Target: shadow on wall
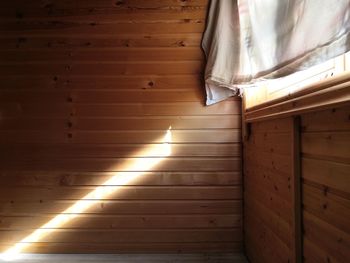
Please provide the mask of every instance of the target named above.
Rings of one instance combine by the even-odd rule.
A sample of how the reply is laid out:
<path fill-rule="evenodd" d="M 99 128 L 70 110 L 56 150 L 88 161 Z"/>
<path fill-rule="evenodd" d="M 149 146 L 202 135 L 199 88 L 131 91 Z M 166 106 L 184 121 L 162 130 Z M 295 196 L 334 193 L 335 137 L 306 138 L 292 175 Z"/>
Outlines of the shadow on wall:
<path fill-rule="evenodd" d="M 78 201 L 55 217 L 16 243 L 6 251 L 1 254 L 1 259 L 9 261 L 11 260 L 18 259 L 23 251 L 33 243 L 39 242 L 42 239 L 48 235 L 52 234 L 54 230 L 63 226 L 79 216 L 79 214 L 86 212 L 90 208 L 102 200 L 106 199 L 119 190 L 120 186 L 125 186 L 145 175 L 147 171 L 158 165 L 165 158 L 171 155 L 171 149 L 172 135 L 171 128 L 170 126 L 160 144 L 156 144 L 147 150 L 141 149 L 142 154 L 142 158 L 138 158 L 130 163 L 123 166 L 122 171 L 114 173 L 111 178 L 106 181 L 87 194 Z"/>

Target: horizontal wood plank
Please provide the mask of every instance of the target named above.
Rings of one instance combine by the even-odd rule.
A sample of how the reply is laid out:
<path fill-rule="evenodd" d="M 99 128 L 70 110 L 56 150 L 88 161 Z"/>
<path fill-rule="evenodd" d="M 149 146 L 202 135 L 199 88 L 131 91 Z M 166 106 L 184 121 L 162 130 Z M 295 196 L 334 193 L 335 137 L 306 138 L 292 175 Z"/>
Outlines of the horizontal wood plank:
<path fill-rule="evenodd" d="M 46 103 L 58 103 L 62 104 L 71 103 L 103 103 L 107 104 L 124 103 L 143 103 L 186 102 L 199 102 L 203 93 L 201 90 L 169 90 L 165 91 L 153 90 L 130 90 L 108 91 L 83 91 L 69 90 L 65 90 L 57 91 L 23 91 L 19 92 L 13 91 L 3 91 L 0 95 L 0 101 L 1 103 L 5 102 L 24 103 L 29 100 L 35 103 L 40 103 L 44 101 Z"/>
<path fill-rule="evenodd" d="M 23 74 L 38 75 L 65 75 L 108 75 L 143 75 L 152 74 L 163 75 L 200 74 L 203 70 L 203 61 L 175 61 L 171 62 L 165 61 L 143 62 L 117 62 L 113 61 L 109 62 L 79 62 L 63 63 L 59 61 L 54 63 L 31 62 L 29 63 L 20 62 L 12 63 L 0 63 L 0 75 L 19 75 Z"/>
<path fill-rule="evenodd" d="M 109 230 L 65 230 L 53 230 L 47 231 L 43 230 L 40 232 L 48 232 L 48 235 L 44 235 L 40 242 L 71 242 L 94 243 L 107 243 L 156 242 L 201 242 L 205 241 L 210 242 L 236 242 L 241 240 L 242 238 L 240 231 L 236 229 L 224 230 L 178 230 L 180 229 L 172 230 Z M 29 231 L 1 231 L 0 243 L 16 242 L 21 240 L 21 238 L 32 233 Z"/>
<path fill-rule="evenodd" d="M 329 161 L 313 159 L 303 158 L 303 164 L 302 168 L 303 174 L 303 178 L 327 187 L 342 191 L 345 193 L 350 193 L 350 173 L 349 171 L 350 165 L 346 164 L 330 162 Z"/>
<path fill-rule="evenodd" d="M 46 118 L 44 117 L 57 118 L 66 118 L 68 119 L 73 116 L 86 118 L 87 117 L 102 117 L 135 116 L 194 116 L 239 115 L 240 111 L 240 103 L 235 100 L 231 100 L 223 102 L 206 107 L 200 102 L 150 103 L 116 103 L 106 104 L 74 103 L 69 104 L 55 103 L 47 104 L 49 103 L 7 103 L 5 102 L 0 105 L 0 110 L 3 117 Z"/>
<path fill-rule="evenodd" d="M 188 117 L 184 116 L 178 117 L 132 117 L 106 118 L 81 118 L 73 117 L 68 120 L 63 118 L 59 119 L 48 118 L 44 119 L 40 118 L 3 118 L 0 124 L 0 130 L 62 130 L 72 128 L 78 130 L 99 130 L 103 131 L 114 130 L 158 130 L 171 128 L 176 130 L 191 129 L 230 129 L 239 128 L 241 124 L 239 115 L 235 116 L 204 116 Z"/>
<path fill-rule="evenodd" d="M 51 188 L 45 187 L 14 187 L 8 188 L 0 187 L 0 200 L 4 201 L 17 200 L 22 200 L 22 201 L 30 199 L 35 200 L 79 200 L 83 198 L 87 198 L 90 200 L 155 200 L 159 199 L 164 200 L 197 200 L 204 199 L 208 200 L 233 199 L 241 199 L 241 190 L 239 186 L 215 186 L 211 187 L 199 186 L 184 186 L 160 187 L 128 186 L 101 186 L 97 188 L 95 187 L 75 187 L 70 187 Z M 181 195 L 177 194 L 181 191 Z"/>
<path fill-rule="evenodd" d="M 122 48 L 110 50 L 104 50 L 92 49 L 80 51 L 74 51 L 70 50 L 64 51 L 58 50 L 54 52 L 51 50 L 42 50 L 38 51 L 34 50 L 12 50 L 0 51 L 1 61 L 10 63 L 13 62 L 30 62 L 43 61 L 41 62 L 63 61 L 68 62 L 79 61 L 80 63 L 84 61 L 89 62 L 105 62 L 109 61 L 114 62 L 123 62 L 127 63 L 131 61 L 147 61 L 151 60 L 162 61 L 183 61 L 202 60 L 203 53 L 200 48 L 187 47 L 185 48 Z"/>
<path fill-rule="evenodd" d="M 151 150 L 156 149 L 160 146 L 154 143 L 150 144 L 70 144 L 11 144 L 6 143 L 0 145 L 2 150 L 0 153 L 0 158 L 5 159 L 31 160 L 36 159 L 45 160 L 53 158 L 55 159 L 80 158 L 107 158 L 152 157 L 164 157 L 163 153 Z M 171 157 L 185 157 L 189 156 L 196 157 L 240 157 L 241 147 L 239 143 L 227 143 L 223 144 L 219 143 L 207 144 L 209 143 L 195 144 L 179 144 L 171 143 Z"/>
<path fill-rule="evenodd" d="M 156 6 L 146 8 L 136 5 L 120 3 L 120 5 L 116 5 L 112 8 L 106 6 L 102 7 L 86 7 L 85 5 L 81 7 L 72 6 L 60 7 L 53 5 L 49 7 L 37 8 L 32 8 L 30 7 L 23 9 L 24 6 L 0 8 L 0 14 L 2 17 L 2 21 L 16 21 L 20 20 L 31 21 L 44 21 L 49 20 L 72 21 L 96 21 L 96 20 L 104 22 L 126 21 L 164 21 L 184 19 L 195 19 L 200 20 L 205 19 L 206 13 L 206 8 L 203 6 L 170 6 L 166 7 Z"/>
<path fill-rule="evenodd" d="M 97 1 L 93 0 L 79 0 L 73 3 L 68 0 L 52 1 L 49 5 L 44 4 L 39 0 L 34 0 L 30 3 L 23 2 L 20 0 L 15 0 L 2 5 L 2 8 L 7 7 L 20 7 L 29 8 L 33 7 L 38 8 L 50 8 L 54 7 L 59 8 L 78 7 L 84 4 L 85 7 L 96 8 L 111 8 L 122 9 L 130 7 L 139 8 L 165 8 L 177 6 L 179 7 L 188 6 L 207 6 L 209 0 L 188 0 L 184 1 L 164 0 L 161 1 L 157 0 L 149 0 L 146 2 L 142 0 L 133 0 L 119 1 L 115 2 L 107 0 L 101 0 Z"/>
<path fill-rule="evenodd" d="M 317 132 L 313 133 L 304 133 L 302 137 L 302 152 L 310 157 L 311 159 L 313 155 L 316 159 L 318 158 L 325 159 L 329 161 L 339 162 L 343 163 L 350 164 L 350 132 Z"/>
<path fill-rule="evenodd" d="M 98 143 L 96 144 L 113 143 L 164 143 L 164 137 L 166 134 L 166 130 L 158 131 L 112 131 L 108 132 L 96 131 L 76 131 L 65 131 L 60 132 L 56 131 L 50 133 L 41 131 L 0 131 L 0 143 L 80 143 Z M 172 143 L 225 143 L 229 142 L 231 143 L 240 142 L 240 131 L 236 129 L 214 129 L 210 130 L 196 130 L 178 131 L 172 130 Z"/>
<path fill-rule="evenodd" d="M 75 35 L 45 36 L 29 36 L 25 34 L 14 36 L 4 35 L 0 35 L 0 49 L 45 49 L 49 48 L 53 50 L 53 52 L 62 48 L 65 49 L 85 50 L 97 48 L 144 47 L 158 48 L 169 47 L 176 47 L 180 48 L 187 47 L 200 47 L 202 35 L 201 33 L 175 33 L 171 34 L 167 33 L 162 34 L 146 33 L 142 33 L 138 34 L 122 34 L 106 36 L 95 36 L 92 38 L 88 36 Z"/>
<path fill-rule="evenodd" d="M 41 253 L 39 254 L 48 253 L 53 254 L 76 253 L 80 252 L 97 253 L 109 253 L 111 252 L 120 254 L 121 253 L 140 253 L 140 251 L 147 253 L 153 252 L 154 253 L 189 253 L 202 252 L 202 251 L 218 253 L 227 252 L 227 253 L 238 252 L 242 251 L 242 245 L 240 241 L 238 242 L 200 242 L 202 243 L 194 242 L 156 242 L 138 243 L 134 242 L 130 243 L 74 243 L 56 243 L 52 242 L 50 243 L 40 242 L 31 244 L 24 249 L 23 252 L 28 253 Z M 0 244 L 0 248 L 3 252 L 11 247 L 11 243 Z"/>
<path fill-rule="evenodd" d="M 303 197 L 304 195 L 303 203 L 305 211 L 312 214 L 325 221 L 333 224 L 339 229 L 344 232 L 350 234 L 349 215 L 350 217 L 350 200 L 346 198 L 338 196 L 337 194 L 328 191 L 324 189 L 320 189 L 306 184 L 303 187 Z"/>
<path fill-rule="evenodd" d="M 349 119 L 350 107 L 343 107 L 341 108 L 336 108 L 329 110 L 307 114 L 304 115 L 302 119 L 303 132 L 307 132 L 336 131 L 348 131 L 350 128 L 350 123 Z"/>
<path fill-rule="evenodd" d="M 129 171 L 140 172 L 137 177 L 142 177 L 142 172 L 155 171 L 225 171 L 240 171 L 241 165 L 240 166 L 241 160 L 235 157 L 229 158 L 182 158 L 160 157 L 148 157 L 144 158 L 140 157 L 141 158 L 83 158 L 48 160 L 20 160 L 8 161 L 0 166 L 2 170 L 13 171 L 24 170 L 41 170 L 45 171 L 54 170 L 58 171 L 62 170 L 65 171 L 73 170 L 77 172 L 82 171 L 110 171 L 120 172 Z"/>
<path fill-rule="evenodd" d="M 15 36 L 20 35 L 27 35 L 25 36 L 38 35 L 44 36 L 51 35 L 86 35 L 84 36 L 93 35 L 101 35 L 132 34 L 136 34 L 141 31 L 146 34 L 163 34 L 171 32 L 174 33 L 196 33 L 203 32 L 204 28 L 204 20 L 176 20 L 171 23 L 159 23 L 141 22 L 137 23 L 119 22 L 110 23 L 96 22 L 75 22 L 53 21 L 46 21 L 39 23 L 29 21 L 9 22 L 4 22 L 0 23 L 0 32 L 4 34 Z"/>
<path fill-rule="evenodd" d="M 206 198 L 202 200 L 116 200 L 90 200 L 82 201 L 83 204 L 86 203 L 90 206 L 84 213 L 80 213 L 81 216 L 88 216 L 104 215 L 108 216 L 131 215 L 192 215 L 198 214 L 205 215 L 217 215 L 224 214 L 241 215 L 242 205 L 241 200 L 209 200 Z M 2 218 L 9 216 L 19 217 L 28 216 L 46 216 L 53 217 L 59 214 L 67 214 L 63 212 L 77 202 L 73 200 L 49 200 L 43 199 L 35 201 L 31 199 L 22 201 L 17 200 L 5 201 L 0 201 L 0 213 Z"/>
<path fill-rule="evenodd" d="M 166 215 L 159 216 L 161 215 L 123 216 L 116 215 L 114 216 L 92 216 L 80 215 L 63 226 L 61 227 L 65 229 L 102 229 L 157 229 L 161 228 L 170 229 L 179 229 L 225 228 L 236 228 L 241 226 L 241 215 L 174 215 L 170 216 Z M 12 217 L 1 217 L 0 231 L 9 230 L 37 229 L 39 227 L 50 221 L 55 216 L 47 216 L 31 217 L 27 216 L 21 217 Z"/>

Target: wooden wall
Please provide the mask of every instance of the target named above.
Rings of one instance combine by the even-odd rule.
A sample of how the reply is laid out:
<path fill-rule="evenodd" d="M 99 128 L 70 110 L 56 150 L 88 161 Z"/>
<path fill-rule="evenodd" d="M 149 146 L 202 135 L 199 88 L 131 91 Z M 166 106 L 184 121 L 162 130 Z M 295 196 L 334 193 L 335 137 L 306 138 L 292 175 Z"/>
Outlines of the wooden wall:
<path fill-rule="evenodd" d="M 302 115 L 302 161 L 303 195 L 304 249 L 305 262 L 330 262 L 335 263 L 348 262 L 350 255 L 350 144 L 350 106 L 341 108 L 337 108 L 329 110 Z"/>
<path fill-rule="evenodd" d="M 294 262 L 295 257 L 293 237 L 294 229 L 294 212 L 293 201 L 294 197 L 293 158 L 293 118 L 282 119 L 253 123 L 251 125 L 249 138 L 245 141 L 244 148 L 244 215 L 245 247 L 248 258 L 254 263 L 257 262 Z"/>
<path fill-rule="evenodd" d="M 340 263 L 347 262 L 350 257 L 350 159 L 350 107 L 346 106 L 310 113 L 304 113 L 300 115 L 301 122 L 296 121 L 299 117 L 290 117 L 274 119 L 251 123 L 244 146 L 244 213 L 245 249 L 248 257 L 252 263 L 269 262 L 285 262 Z M 299 192 L 298 183 L 301 188 Z"/>
<path fill-rule="evenodd" d="M 115 191 L 64 224 L 48 230 L 48 234 L 26 247 L 25 252 L 57 253 L 184 252 L 227 252 L 240 251 L 242 246 L 241 199 L 240 100 L 233 99 L 208 107 L 204 106 L 205 97 L 202 83 L 203 57 L 200 45 L 207 8 L 207 0 L 85 0 L 73 1 L 35 0 L 29 1 L 14 0 L 2 2 L 0 9 L 0 200 L 0 249 L 4 251 L 68 208 L 119 171 L 143 170 L 144 166 L 132 167 L 142 159 L 157 163 L 136 180 L 116 187 Z M 161 143 L 170 125 L 172 133 L 171 155 L 167 157 L 148 155 L 144 153 Z"/>

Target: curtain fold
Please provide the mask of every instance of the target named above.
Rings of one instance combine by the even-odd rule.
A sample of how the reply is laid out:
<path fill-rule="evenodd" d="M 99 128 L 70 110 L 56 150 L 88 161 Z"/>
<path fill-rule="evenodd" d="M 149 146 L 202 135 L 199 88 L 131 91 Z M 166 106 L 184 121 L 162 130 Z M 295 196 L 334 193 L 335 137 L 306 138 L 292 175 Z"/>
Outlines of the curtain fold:
<path fill-rule="evenodd" d="M 205 73 L 205 82 L 207 94 L 207 106 L 239 93 L 242 88 L 249 86 L 262 79 L 283 77 L 298 71 L 303 70 L 345 53 L 350 50 L 350 0 L 257 0 L 253 1 L 245 0 L 211 0 L 206 30 L 203 36 L 202 46 L 207 58 Z"/>

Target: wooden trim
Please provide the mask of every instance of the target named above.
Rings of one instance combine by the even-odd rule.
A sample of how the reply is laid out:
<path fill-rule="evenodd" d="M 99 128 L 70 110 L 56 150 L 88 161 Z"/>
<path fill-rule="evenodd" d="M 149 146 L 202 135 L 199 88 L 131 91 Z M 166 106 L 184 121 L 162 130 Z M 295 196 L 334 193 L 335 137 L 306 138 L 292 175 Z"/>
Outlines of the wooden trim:
<path fill-rule="evenodd" d="M 293 168 L 294 190 L 293 204 L 294 210 L 293 230 L 294 242 L 294 248 L 295 262 L 298 263 L 304 262 L 302 260 L 303 253 L 302 250 L 303 246 L 302 242 L 303 238 L 302 229 L 302 196 L 301 183 L 302 185 L 301 178 L 301 134 L 300 136 L 301 128 L 301 121 L 300 116 L 293 117 L 293 141 L 292 145 L 293 149 L 293 163 L 292 170 Z"/>
<path fill-rule="evenodd" d="M 242 216 L 242 226 L 241 224 L 242 229 L 242 233 L 243 241 L 242 248 L 244 255 L 247 255 L 246 239 L 245 228 L 245 218 L 244 199 L 245 201 L 244 194 L 245 196 L 244 187 L 244 177 L 245 179 L 244 172 L 244 168 L 243 168 L 245 164 L 244 161 L 245 161 L 244 154 L 244 146 L 246 142 L 249 138 L 247 134 L 247 130 L 248 126 L 244 118 L 244 110 L 246 106 L 246 102 L 245 97 L 242 97 L 241 104 L 241 113 L 242 111 L 241 120 L 242 139 L 241 146 L 241 151 L 240 153 L 242 157 L 241 162 L 241 182 L 242 194 L 242 198 L 241 203 L 242 201 L 242 206 L 240 211 Z"/>
<path fill-rule="evenodd" d="M 265 108 L 269 106 L 274 105 L 280 102 L 287 101 L 285 100 L 290 99 L 298 97 L 305 95 L 324 89 L 343 83 L 348 82 L 350 82 L 350 72 L 345 72 L 347 73 L 340 74 L 331 78 L 328 78 L 313 84 L 311 84 L 300 90 L 292 94 L 279 98 L 265 102 L 245 110 L 247 112 L 251 112 L 255 111 L 259 109 Z"/>
<path fill-rule="evenodd" d="M 249 140 L 250 132 L 250 124 L 246 122 L 245 118 L 245 114 L 241 114 L 243 115 L 241 116 L 242 120 L 242 142 Z M 246 108 L 246 99 L 243 95 L 242 100 L 241 108 L 242 112 L 243 113 L 244 113 Z"/>
<path fill-rule="evenodd" d="M 291 116 L 303 113 L 325 109 L 336 106 L 341 106 L 349 102 L 350 102 L 350 74 L 346 73 L 336 77 L 319 82 L 291 95 L 264 103 L 246 110 L 244 115 L 246 122 L 253 122 Z"/>

